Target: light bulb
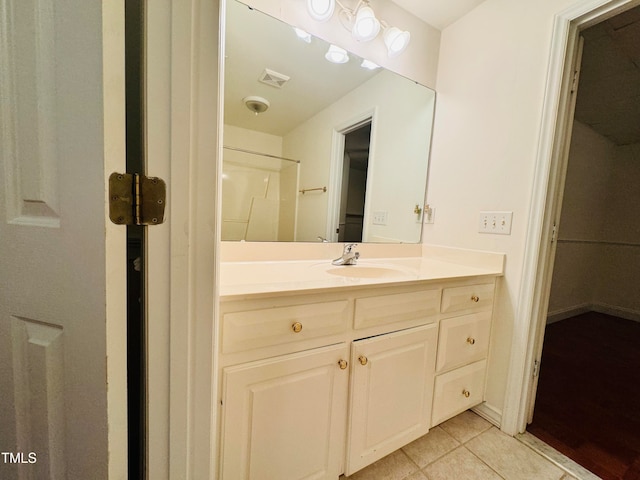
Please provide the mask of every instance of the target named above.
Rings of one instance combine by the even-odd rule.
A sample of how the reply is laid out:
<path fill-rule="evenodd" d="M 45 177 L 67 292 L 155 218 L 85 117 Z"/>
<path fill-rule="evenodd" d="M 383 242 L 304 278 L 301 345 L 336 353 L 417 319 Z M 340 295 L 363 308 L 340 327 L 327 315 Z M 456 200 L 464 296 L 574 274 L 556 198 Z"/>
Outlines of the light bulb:
<path fill-rule="evenodd" d="M 311 35 L 307 32 L 297 27 L 294 27 L 294 30 L 298 38 L 299 38 L 307 43 L 311 43 Z"/>
<path fill-rule="evenodd" d="M 339 47 L 331 44 L 325 56 L 325 57 L 329 62 L 340 64 L 348 62 L 349 59 L 347 51 Z"/>
<path fill-rule="evenodd" d="M 384 30 L 383 37 L 388 50 L 388 56 L 393 57 L 397 56 L 405 50 L 410 40 L 410 32 L 401 30 L 396 27 L 389 27 Z"/>
<path fill-rule="evenodd" d="M 363 6 L 357 10 L 352 30 L 352 34 L 355 39 L 359 41 L 369 41 L 374 39 L 377 35 L 380 29 L 380 23 L 376 17 L 372 8 L 368 6 Z"/>
<path fill-rule="evenodd" d="M 380 66 L 373 62 L 369 60 L 365 59 L 364 58 L 360 66 L 366 69 L 373 70 L 380 68 Z"/>
<path fill-rule="evenodd" d="M 333 15 L 335 8 L 335 0 L 307 0 L 307 8 L 309 13 L 315 20 L 320 21 L 327 21 Z"/>

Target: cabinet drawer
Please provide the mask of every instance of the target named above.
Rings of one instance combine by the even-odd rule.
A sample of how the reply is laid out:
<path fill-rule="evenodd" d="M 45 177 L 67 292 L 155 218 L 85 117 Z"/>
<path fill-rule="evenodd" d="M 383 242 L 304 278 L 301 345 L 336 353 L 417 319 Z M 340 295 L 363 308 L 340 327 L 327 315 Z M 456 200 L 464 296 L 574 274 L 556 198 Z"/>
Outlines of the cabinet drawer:
<path fill-rule="evenodd" d="M 437 376 L 435 382 L 432 421 L 432 427 L 456 415 L 461 412 L 482 402 L 484 394 L 484 385 L 486 366 L 486 359 Z"/>
<path fill-rule="evenodd" d="M 355 299 L 355 313 L 354 328 L 359 329 L 386 324 L 412 320 L 425 320 L 429 322 L 430 316 L 434 322 L 439 311 L 441 289 L 431 289 L 412 292 Z"/>
<path fill-rule="evenodd" d="M 490 283 L 448 288 L 443 289 L 441 309 L 441 313 L 448 313 L 466 310 L 473 311 L 478 311 L 491 310 L 493 305 L 494 283 Z"/>
<path fill-rule="evenodd" d="M 330 302 L 312 303 L 227 313 L 223 314 L 222 329 L 222 353 L 229 353 L 316 338 L 328 335 L 338 334 L 346 331 L 349 319 L 349 300 L 339 300 Z"/>
<path fill-rule="evenodd" d="M 491 311 L 444 319 L 440 323 L 437 362 L 437 371 L 445 371 L 486 358 L 488 351 L 491 321 Z"/>

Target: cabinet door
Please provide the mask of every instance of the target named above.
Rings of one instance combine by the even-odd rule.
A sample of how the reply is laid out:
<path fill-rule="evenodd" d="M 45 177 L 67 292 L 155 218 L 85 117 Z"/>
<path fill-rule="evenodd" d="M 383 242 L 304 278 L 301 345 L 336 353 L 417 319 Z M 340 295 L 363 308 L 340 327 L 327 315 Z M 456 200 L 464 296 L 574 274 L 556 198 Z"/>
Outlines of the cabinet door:
<path fill-rule="evenodd" d="M 351 361 L 352 368 L 351 389 L 350 422 L 346 472 L 349 475 L 378 459 L 394 451 L 409 442 L 427 433 L 430 426 L 437 339 L 437 325 L 432 324 L 353 342 Z"/>
<path fill-rule="evenodd" d="M 342 466 L 346 418 L 348 378 L 348 347 L 345 343 L 227 368 L 223 372 L 223 414 L 221 456 L 221 476 L 222 480 L 325 479 L 337 480 Z"/>

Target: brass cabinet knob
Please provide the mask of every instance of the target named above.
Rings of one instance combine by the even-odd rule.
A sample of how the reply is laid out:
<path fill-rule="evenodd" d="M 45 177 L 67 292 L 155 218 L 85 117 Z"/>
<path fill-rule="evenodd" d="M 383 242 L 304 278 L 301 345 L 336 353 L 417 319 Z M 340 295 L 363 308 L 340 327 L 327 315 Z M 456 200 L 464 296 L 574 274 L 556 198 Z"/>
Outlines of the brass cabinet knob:
<path fill-rule="evenodd" d="M 472 337 L 468 337 L 466 341 L 469 345 L 474 345 L 475 343 L 475 339 Z"/>
<path fill-rule="evenodd" d="M 296 322 L 292 325 L 292 329 L 295 333 L 299 333 L 302 329 L 302 325 L 300 322 Z"/>
<path fill-rule="evenodd" d="M 358 359 L 361 364 L 362 365 L 366 365 L 368 362 L 368 360 L 366 356 L 362 355 L 361 354 L 358 358 Z"/>
<path fill-rule="evenodd" d="M 471 300 L 476 303 L 479 302 L 480 299 L 479 296 L 475 295 L 472 295 Z"/>
<path fill-rule="evenodd" d="M 341 369 L 343 370 L 347 368 L 348 366 L 348 362 L 346 360 L 342 359 L 340 360 L 339 360 L 338 364 L 340 368 Z"/>
<path fill-rule="evenodd" d="M 468 390 L 464 389 L 463 388 L 462 395 L 467 398 L 470 396 L 470 392 Z"/>

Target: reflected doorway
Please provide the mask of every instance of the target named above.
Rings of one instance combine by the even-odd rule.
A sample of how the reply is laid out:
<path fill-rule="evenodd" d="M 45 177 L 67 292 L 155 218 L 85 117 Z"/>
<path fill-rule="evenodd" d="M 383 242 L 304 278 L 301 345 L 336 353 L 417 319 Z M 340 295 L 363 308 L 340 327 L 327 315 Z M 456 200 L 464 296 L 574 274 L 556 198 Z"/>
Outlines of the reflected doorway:
<path fill-rule="evenodd" d="M 339 242 L 361 242 L 363 237 L 366 191 L 369 162 L 369 157 L 371 134 L 371 117 L 354 129 L 344 134 L 344 144 L 338 227 L 337 230 Z"/>

